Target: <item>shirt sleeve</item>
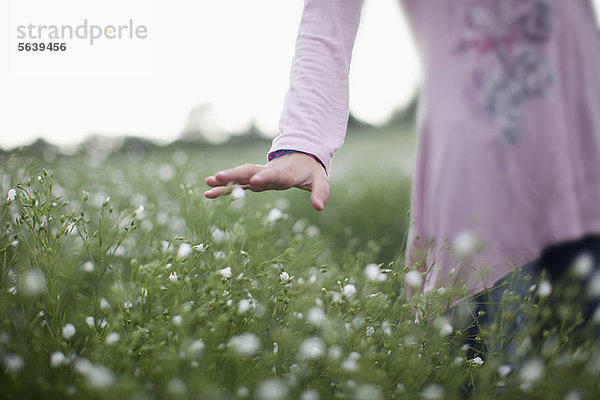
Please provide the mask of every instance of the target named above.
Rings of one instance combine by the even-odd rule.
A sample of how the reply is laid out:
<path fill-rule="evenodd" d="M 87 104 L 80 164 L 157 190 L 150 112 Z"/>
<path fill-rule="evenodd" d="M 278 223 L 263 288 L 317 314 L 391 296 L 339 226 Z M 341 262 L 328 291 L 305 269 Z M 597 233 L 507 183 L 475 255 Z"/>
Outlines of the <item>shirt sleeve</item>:
<path fill-rule="evenodd" d="M 290 85 L 284 101 L 284 105 L 279 122 L 280 135 L 273 140 L 269 153 L 282 149 L 291 149 L 312 154 L 320 160 L 329 174 L 331 159 L 336 151 L 342 146 L 346 133 L 349 111 L 349 88 L 348 80 L 351 57 L 364 0 L 305 0 L 304 7 L 298 31 L 290 76 Z"/>

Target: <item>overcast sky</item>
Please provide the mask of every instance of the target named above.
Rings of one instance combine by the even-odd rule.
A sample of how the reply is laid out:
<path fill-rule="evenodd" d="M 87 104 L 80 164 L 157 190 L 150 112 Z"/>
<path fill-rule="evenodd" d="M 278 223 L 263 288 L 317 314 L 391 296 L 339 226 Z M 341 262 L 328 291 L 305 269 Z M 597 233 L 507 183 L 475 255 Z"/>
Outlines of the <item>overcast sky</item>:
<path fill-rule="evenodd" d="M 277 135 L 277 125 L 288 83 L 295 39 L 303 4 L 303 0 L 172 0 L 168 1 L 116 0 L 9 0 L 9 13 L 2 9 L 0 48 L 2 54 L 10 54 L 0 61 L 0 145 L 6 148 L 31 142 L 40 136 L 53 143 L 68 144 L 81 140 L 90 133 L 143 135 L 163 141 L 175 139 L 185 127 L 189 111 L 194 107 L 206 103 L 214 104 L 217 123 L 225 131 L 241 131 L 248 127 L 254 117 L 261 130 L 272 135 Z M 384 122 L 395 109 L 406 104 L 414 94 L 420 78 L 418 61 L 398 0 L 366 0 L 351 67 L 351 110 L 357 117 L 372 123 Z M 100 24 L 117 23 L 131 18 L 148 26 L 148 40 L 132 51 L 122 48 L 122 53 L 111 53 L 108 46 L 98 45 L 90 46 L 76 59 L 76 44 L 69 48 L 70 52 L 58 55 L 16 53 L 15 25 L 28 21 L 42 24 L 79 23 L 85 17 Z M 96 72 L 82 67 L 88 57 L 101 55 L 104 50 L 108 56 L 94 60 Z M 51 68 L 51 60 L 60 58 L 63 73 L 57 73 Z M 7 8 L 6 0 L 0 8 Z"/>

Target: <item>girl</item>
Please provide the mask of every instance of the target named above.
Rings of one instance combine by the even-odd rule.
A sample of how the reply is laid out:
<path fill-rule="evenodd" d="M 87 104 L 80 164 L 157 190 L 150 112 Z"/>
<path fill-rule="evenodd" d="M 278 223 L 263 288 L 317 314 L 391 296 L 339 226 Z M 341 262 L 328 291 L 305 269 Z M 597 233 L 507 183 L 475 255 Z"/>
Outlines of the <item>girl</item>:
<path fill-rule="evenodd" d="M 516 268 L 528 264 L 535 273 L 548 264 L 547 253 L 566 262 L 554 267 L 559 273 L 582 252 L 591 252 L 592 269 L 598 264 L 599 240 L 589 234 L 600 234 L 600 35 L 590 0 L 402 0 L 425 68 L 418 117 L 417 155 L 411 195 L 411 218 L 406 255 L 406 265 L 425 274 L 422 292 L 459 282 L 466 284 L 466 296 L 456 299 L 453 304 L 474 296 L 502 281 Z M 348 115 L 348 75 L 353 45 L 360 18 L 362 0 L 305 0 L 291 72 L 291 79 L 279 125 L 281 134 L 273 140 L 266 166 L 246 164 L 206 178 L 206 183 L 214 188 L 204 194 L 210 199 L 225 194 L 229 182 L 254 191 L 279 190 L 295 187 L 311 191 L 311 203 L 316 210 L 323 210 L 329 195 L 328 177 L 332 155 L 343 145 Z"/>

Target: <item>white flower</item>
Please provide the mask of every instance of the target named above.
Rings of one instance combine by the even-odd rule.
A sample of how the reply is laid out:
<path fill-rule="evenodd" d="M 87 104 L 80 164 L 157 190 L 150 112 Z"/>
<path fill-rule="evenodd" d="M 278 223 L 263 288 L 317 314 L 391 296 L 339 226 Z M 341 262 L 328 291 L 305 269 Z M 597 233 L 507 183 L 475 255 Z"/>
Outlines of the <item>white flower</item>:
<path fill-rule="evenodd" d="M 538 296 L 542 298 L 548 297 L 551 294 L 552 290 L 552 286 L 549 281 L 543 280 L 545 281 L 540 282 L 539 287 L 537 291 Z"/>
<path fill-rule="evenodd" d="M 362 384 L 357 387 L 353 395 L 353 399 L 358 400 L 379 400 L 384 399 L 382 395 L 381 390 L 378 386 L 371 384 Z"/>
<path fill-rule="evenodd" d="M 17 193 L 15 189 L 13 188 L 11 188 L 8 192 L 7 197 L 7 201 L 11 202 L 15 200 Z"/>
<path fill-rule="evenodd" d="M 20 355 L 16 354 L 12 353 L 14 354 L 9 354 L 5 355 L 4 360 L 4 364 L 6 368 L 10 373 L 15 374 L 19 372 L 25 367 L 25 363 L 23 359 Z"/>
<path fill-rule="evenodd" d="M 202 243 L 199 244 L 192 247 L 196 251 L 201 252 L 205 252 L 208 247 L 209 246 L 206 246 Z"/>
<path fill-rule="evenodd" d="M 313 225 L 312 225 L 308 227 L 305 232 L 308 237 L 311 238 L 319 235 L 320 231 L 318 227 Z"/>
<path fill-rule="evenodd" d="M 474 253 L 477 247 L 477 238 L 471 232 L 465 231 L 460 233 L 455 237 L 452 248 L 456 254 L 460 257 L 466 257 Z"/>
<path fill-rule="evenodd" d="M 69 340 L 71 338 L 75 335 L 76 331 L 75 327 L 70 323 L 67 323 L 62 329 L 62 335 L 65 339 Z"/>
<path fill-rule="evenodd" d="M 574 389 L 570 391 L 565 395 L 564 400 L 581 400 L 582 398 L 581 394 L 576 390 Z"/>
<path fill-rule="evenodd" d="M 537 285 L 535 284 L 534 284 L 530 286 L 528 290 L 528 293 L 532 293 L 537 289 Z"/>
<path fill-rule="evenodd" d="M 476 357 L 468 361 L 470 365 L 471 364 L 473 366 L 480 366 L 484 364 L 484 360 L 480 357 Z"/>
<path fill-rule="evenodd" d="M 224 251 L 218 251 L 214 253 L 215 260 L 216 259 L 221 260 L 226 258 L 226 255 Z"/>
<path fill-rule="evenodd" d="M 596 298 L 600 297 L 600 272 L 597 272 L 590 278 L 587 289 L 587 294 L 592 298 Z"/>
<path fill-rule="evenodd" d="M 281 210 L 277 208 L 274 208 L 270 210 L 267 217 L 266 218 L 268 222 L 274 222 L 282 218 L 283 214 Z"/>
<path fill-rule="evenodd" d="M 237 397 L 241 398 L 245 398 L 249 396 L 250 395 L 250 391 L 247 387 L 243 386 L 242 386 L 238 388 L 237 393 Z"/>
<path fill-rule="evenodd" d="M 352 284 L 346 284 L 343 289 L 343 294 L 348 298 L 350 298 L 354 296 L 357 292 L 356 287 Z"/>
<path fill-rule="evenodd" d="M 387 275 L 381 272 L 381 271 L 378 265 L 373 263 L 369 263 L 365 268 L 364 272 L 367 279 L 371 281 L 378 281 L 382 282 L 386 280 L 387 279 Z"/>
<path fill-rule="evenodd" d="M 194 358 L 201 356 L 205 349 L 205 345 L 203 341 L 200 339 L 196 340 L 194 340 L 190 345 L 187 350 L 189 355 Z"/>
<path fill-rule="evenodd" d="M 322 308 L 317 306 L 313 306 L 309 311 L 306 318 L 309 323 L 315 326 L 317 326 L 321 325 L 326 318 L 326 317 L 325 313 Z"/>
<path fill-rule="evenodd" d="M 426 386 L 421 393 L 421 397 L 427 400 L 436 400 L 443 399 L 445 395 L 445 391 L 444 391 L 443 387 L 437 384 L 431 384 L 427 386 Z"/>
<path fill-rule="evenodd" d="M 447 336 L 451 335 L 454 331 L 453 327 L 452 326 L 449 322 L 449 321 L 448 317 L 443 316 L 439 316 L 434 322 L 434 325 L 439 331 L 440 336 Z"/>
<path fill-rule="evenodd" d="M 159 179 L 165 182 L 173 180 L 176 176 L 177 172 L 177 170 L 173 165 L 166 163 L 164 163 L 158 166 L 158 175 Z"/>
<path fill-rule="evenodd" d="M 287 387 L 280 379 L 275 378 L 271 378 L 262 382 L 257 386 L 255 395 L 257 399 L 264 400 L 283 400 L 288 398 L 289 391 Z"/>
<path fill-rule="evenodd" d="M 66 358 L 63 353 L 59 351 L 54 351 L 50 356 L 50 363 L 52 367 L 57 368 L 65 364 Z"/>
<path fill-rule="evenodd" d="M 253 299 L 243 299 L 238 302 L 238 306 L 237 313 L 241 315 L 242 314 L 244 314 L 256 306 L 255 304 L 255 300 Z"/>
<path fill-rule="evenodd" d="M 600 306 L 598 306 L 595 310 L 592 316 L 591 321 L 594 324 L 599 325 L 600 323 Z"/>
<path fill-rule="evenodd" d="M 45 290 L 46 286 L 46 279 L 44 274 L 40 269 L 35 269 L 27 272 L 23 280 L 22 285 L 22 289 L 24 294 L 28 296 L 35 296 L 41 294 Z"/>
<path fill-rule="evenodd" d="M 280 274 L 280 278 L 281 282 L 287 282 L 290 278 L 289 274 L 286 272 L 284 271 Z"/>
<path fill-rule="evenodd" d="M 105 341 L 106 345 L 111 346 L 117 343 L 120 339 L 120 335 L 116 332 L 111 332 L 107 334 Z"/>
<path fill-rule="evenodd" d="M 90 261 L 86 261 L 81 267 L 82 270 L 86 272 L 93 272 L 94 268 L 94 264 Z"/>
<path fill-rule="evenodd" d="M 323 342 L 320 338 L 316 337 L 312 337 L 304 340 L 300 346 L 299 353 L 302 358 L 311 359 L 315 359 L 321 357 L 325 352 L 325 346 Z"/>
<path fill-rule="evenodd" d="M 95 323 L 94 317 L 90 316 L 88 316 L 88 318 L 87 316 L 85 320 L 86 324 L 90 327 L 93 327 L 94 325 L 94 321 Z"/>
<path fill-rule="evenodd" d="M 332 291 L 330 292 L 332 297 L 333 302 L 340 302 L 342 301 L 342 297 L 341 293 L 340 293 L 336 291 Z"/>
<path fill-rule="evenodd" d="M 104 366 L 99 365 L 95 365 L 83 358 L 80 359 L 75 362 L 75 371 L 84 376 L 85 376 L 87 384 L 92 388 L 99 389 L 104 389 L 112 386 L 115 382 L 115 377 L 111 370 L 110 370 Z"/>
<path fill-rule="evenodd" d="M 276 207 L 282 210 L 286 210 L 289 208 L 290 204 L 289 200 L 285 198 L 277 198 L 274 203 L 275 207 Z"/>
<path fill-rule="evenodd" d="M 423 280 L 422 275 L 418 271 L 412 270 L 405 274 L 405 280 L 409 287 L 416 289 L 420 288 L 422 286 Z"/>
<path fill-rule="evenodd" d="M 211 236 L 214 242 L 218 244 L 219 243 L 223 242 L 228 239 L 226 238 L 228 237 L 227 233 L 223 231 L 216 227 L 213 227 L 212 231 L 211 232 Z"/>
<path fill-rule="evenodd" d="M 498 367 L 497 372 L 500 377 L 505 378 L 513 371 L 512 367 L 508 365 L 504 364 Z"/>
<path fill-rule="evenodd" d="M 351 372 L 356 371 L 359 369 L 358 363 L 357 362 L 361 357 L 360 353 L 356 352 L 351 352 L 348 357 L 343 363 L 342 361 L 341 367 L 343 370 Z"/>
<path fill-rule="evenodd" d="M 145 217 L 145 212 L 144 214 L 145 209 L 143 205 L 141 205 L 134 211 L 134 215 L 139 219 L 144 219 Z"/>
<path fill-rule="evenodd" d="M 537 359 L 528 361 L 524 364 L 519 373 L 519 378 L 522 382 L 526 384 L 531 385 L 536 383 L 543 378 L 544 372 L 544 366 L 543 362 Z"/>
<path fill-rule="evenodd" d="M 377 281 L 380 273 L 380 270 L 377 264 L 371 263 L 366 266 L 364 271 L 365 275 L 368 280 Z"/>
<path fill-rule="evenodd" d="M 182 322 L 182 318 L 181 315 L 175 315 L 174 317 L 173 315 L 172 321 L 173 325 L 178 326 L 180 326 Z"/>
<path fill-rule="evenodd" d="M 444 323 L 440 329 L 440 336 L 447 336 L 451 335 L 454 331 L 453 326 L 448 323 Z"/>
<path fill-rule="evenodd" d="M 307 389 L 302 392 L 300 396 L 300 400 L 320 400 L 320 396 L 318 391 L 314 389 Z"/>
<path fill-rule="evenodd" d="M 185 383 L 179 378 L 171 378 L 168 383 L 167 386 L 167 391 L 172 394 L 175 394 L 180 395 L 186 393 L 187 389 Z"/>
<path fill-rule="evenodd" d="M 245 196 L 245 190 L 239 186 L 236 186 L 233 190 L 231 194 L 231 195 L 234 200 L 243 199 Z"/>
<path fill-rule="evenodd" d="M 229 346 L 240 356 L 245 357 L 249 357 L 254 355 L 258 353 L 261 348 L 261 344 L 260 340 L 257 335 L 248 332 L 233 336 L 229 342 Z"/>
<path fill-rule="evenodd" d="M 178 246 L 177 256 L 181 258 L 185 258 L 189 256 L 192 252 L 192 246 L 188 243 L 181 243 L 179 247 Z"/>
<path fill-rule="evenodd" d="M 584 252 L 578 256 L 573 265 L 573 269 L 576 276 L 580 278 L 587 278 L 592 272 L 594 268 L 594 261 L 592 255 L 588 252 Z"/>
<path fill-rule="evenodd" d="M 357 364 L 356 360 L 355 360 L 348 358 L 341 363 L 341 368 L 346 371 L 350 372 L 354 372 L 358 370 L 359 368 L 358 364 Z"/>
<path fill-rule="evenodd" d="M 132 308 L 133 306 L 132 302 L 128 301 L 125 301 L 123 305 L 126 310 L 128 310 Z"/>
<path fill-rule="evenodd" d="M 306 222 L 304 220 L 300 219 L 301 220 L 296 221 L 293 226 L 292 228 L 293 232 L 298 233 L 302 233 L 304 230 L 306 226 Z"/>
<path fill-rule="evenodd" d="M 384 321 L 382 324 L 382 329 L 384 333 L 384 334 L 389 335 L 393 334 L 392 333 L 391 325 L 388 321 Z"/>
<path fill-rule="evenodd" d="M 342 355 L 342 350 L 340 346 L 339 345 L 335 345 L 331 347 L 330 347 L 328 351 L 328 357 L 331 359 L 335 360 L 339 359 Z"/>
<path fill-rule="evenodd" d="M 527 354 L 532 348 L 533 344 L 531 339 L 528 335 L 526 338 L 524 338 L 518 346 L 516 351 L 516 355 L 519 356 L 523 356 Z"/>
<path fill-rule="evenodd" d="M 230 267 L 226 267 L 226 268 L 221 269 L 218 271 L 221 276 L 226 279 L 231 278 L 232 276 L 232 271 Z"/>
<path fill-rule="evenodd" d="M 138 302 L 145 304 L 148 294 L 148 290 L 145 288 L 143 287 L 140 289 L 141 295 L 139 298 L 138 296 Z"/>
<path fill-rule="evenodd" d="M 374 328 L 372 326 L 368 326 L 366 330 L 366 335 L 369 336 L 373 335 L 374 333 Z"/>
<path fill-rule="evenodd" d="M 174 283 L 178 282 L 178 276 L 176 272 L 174 270 L 169 276 L 169 280 Z"/>

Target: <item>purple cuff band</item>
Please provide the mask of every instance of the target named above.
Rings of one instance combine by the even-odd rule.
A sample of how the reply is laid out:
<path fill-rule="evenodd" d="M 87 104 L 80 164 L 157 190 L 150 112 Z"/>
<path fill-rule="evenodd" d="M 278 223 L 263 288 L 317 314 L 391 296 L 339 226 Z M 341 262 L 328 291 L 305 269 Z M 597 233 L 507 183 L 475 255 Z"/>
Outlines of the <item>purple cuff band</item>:
<path fill-rule="evenodd" d="M 324 165 L 323 164 L 319 159 L 318 157 L 313 154 L 296 150 L 282 149 L 269 153 L 268 156 L 268 161 L 271 161 L 276 158 L 286 154 L 291 153 L 298 152 L 303 153 L 313 158 L 319 162 L 323 167 L 325 169 Z"/>

